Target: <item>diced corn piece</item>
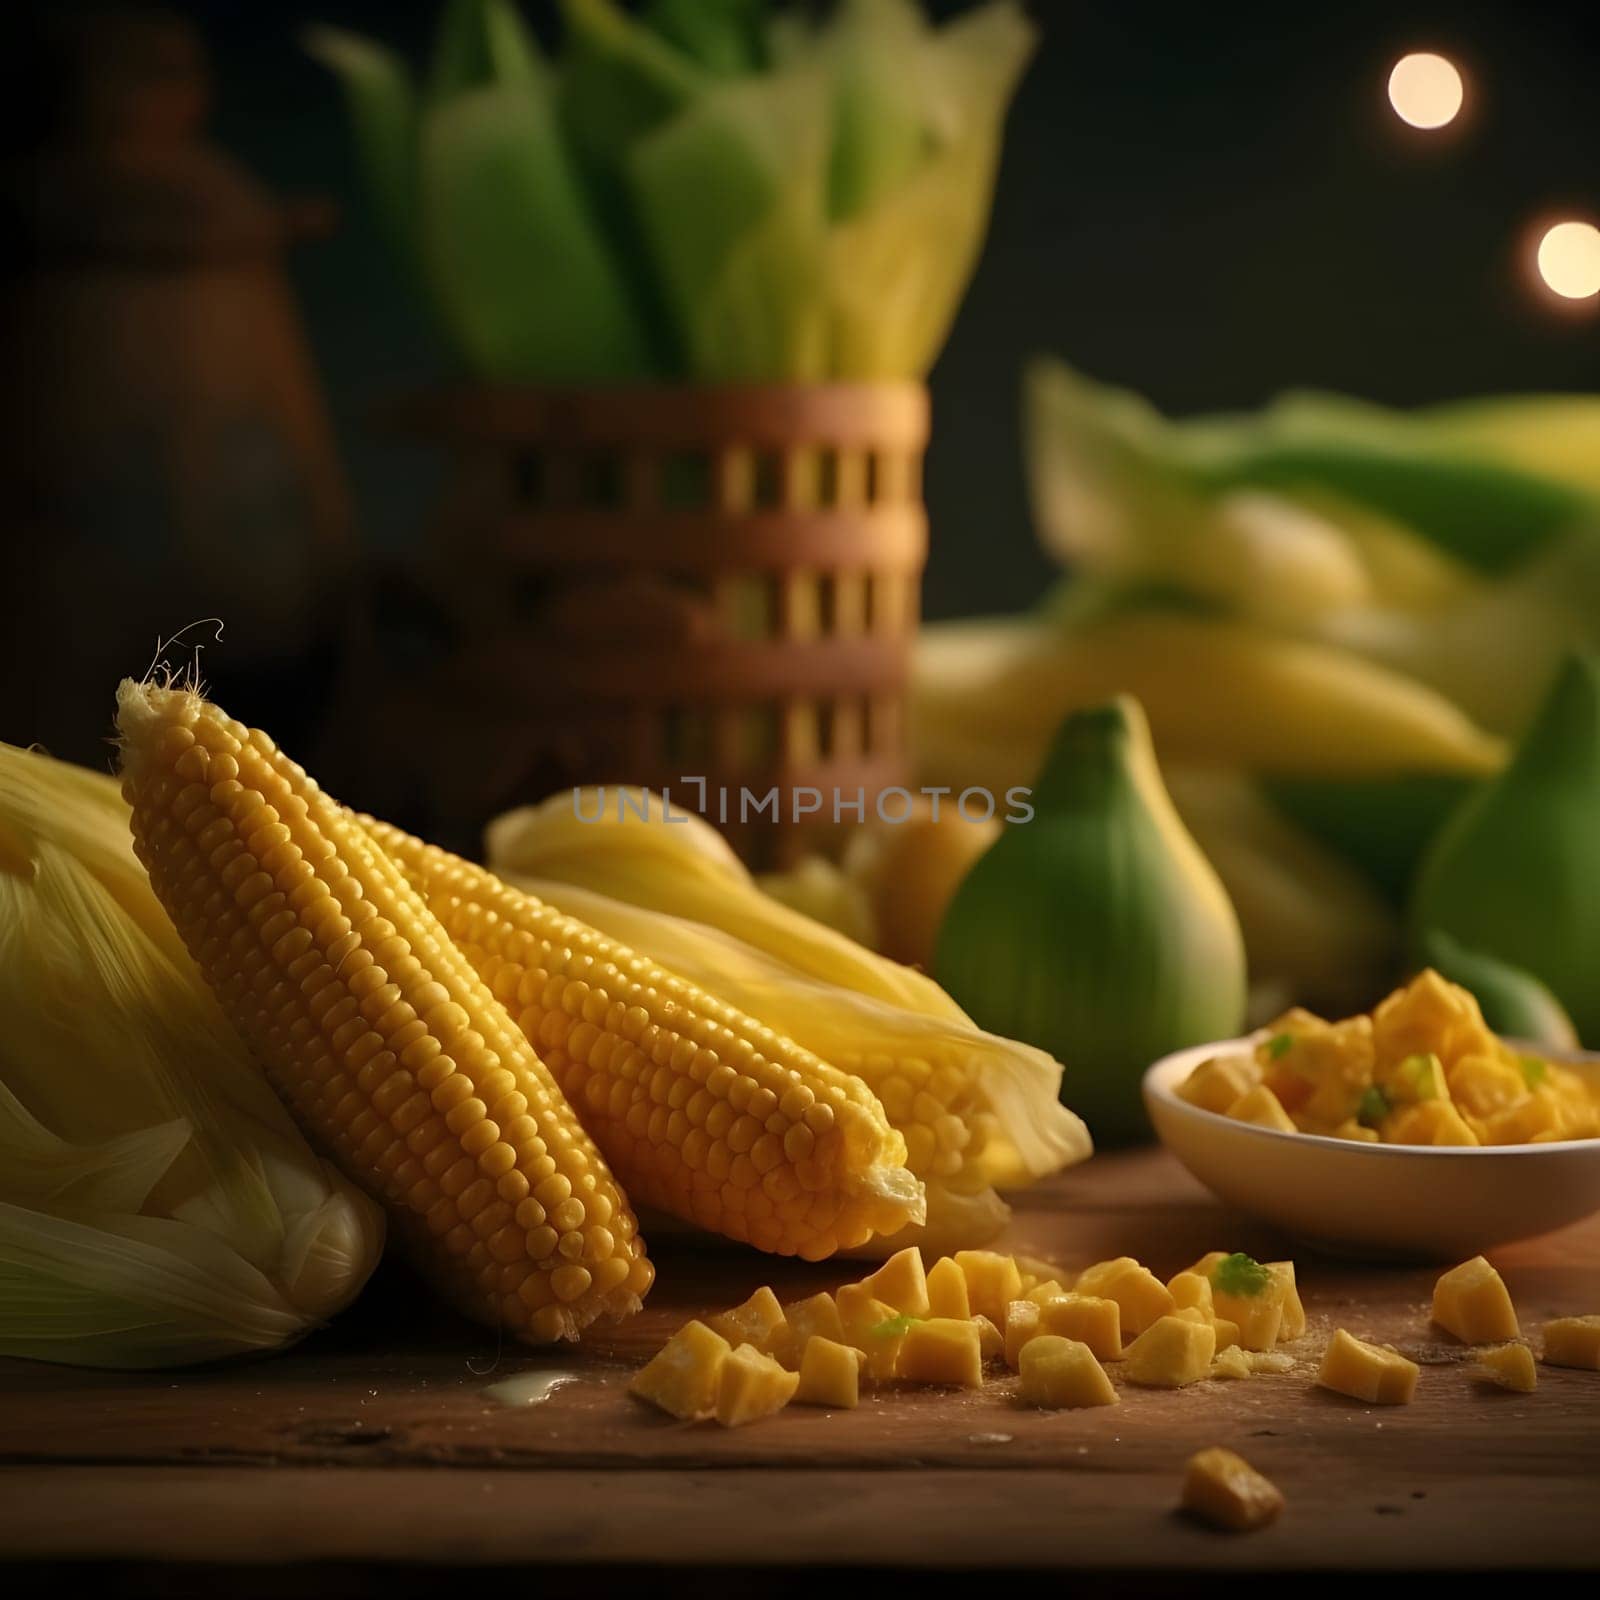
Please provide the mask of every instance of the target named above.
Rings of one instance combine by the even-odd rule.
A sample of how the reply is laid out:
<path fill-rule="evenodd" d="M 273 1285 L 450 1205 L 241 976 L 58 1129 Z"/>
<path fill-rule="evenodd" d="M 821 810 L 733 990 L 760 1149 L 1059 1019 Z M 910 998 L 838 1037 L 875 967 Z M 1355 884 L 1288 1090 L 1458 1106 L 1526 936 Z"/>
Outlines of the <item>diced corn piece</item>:
<path fill-rule="evenodd" d="M 1115 1300 L 1084 1294 L 1072 1293 L 1040 1306 L 1039 1332 L 1069 1338 L 1086 1344 L 1100 1361 L 1118 1360 L 1124 1355 L 1121 1308 Z"/>
<path fill-rule="evenodd" d="M 1181 1500 L 1183 1509 L 1211 1526 L 1227 1532 L 1249 1532 L 1268 1525 L 1280 1515 L 1286 1502 L 1277 1487 L 1234 1452 L 1213 1446 L 1194 1455 L 1187 1465 Z"/>
<path fill-rule="evenodd" d="M 1225 1252 L 1210 1252 L 1189 1269 L 1206 1277 L 1212 1286 L 1214 1316 L 1235 1324 L 1237 1341 L 1247 1350 L 1266 1351 L 1273 1349 L 1282 1333 L 1291 1295 L 1296 1309 L 1300 1303 L 1294 1282 L 1291 1264 L 1275 1264 L 1267 1267 L 1267 1281 L 1258 1292 L 1251 1294 L 1230 1293 L 1217 1287 L 1216 1269 L 1227 1258 Z M 1290 1265 L 1289 1273 L 1278 1272 L 1277 1265 Z M 1303 1330 L 1304 1314 L 1301 1308 L 1297 1319 Z"/>
<path fill-rule="evenodd" d="M 1295 1124 L 1275 1094 L 1264 1085 L 1258 1085 L 1250 1090 L 1228 1107 L 1225 1113 L 1229 1118 L 1292 1134 L 1298 1131 Z"/>
<path fill-rule="evenodd" d="M 717 1421 L 724 1427 L 742 1426 L 773 1414 L 787 1405 L 795 1394 L 799 1380 L 797 1374 L 787 1371 L 774 1358 L 745 1343 L 734 1349 L 722 1362 L 715 1412 Z"/>
<path fill-rule="evenodd" d="M 1213 1316 L 1211 1324 L 1215 1337 L 1218 1351 L 1240 1345 L 1240 1331 L 1237 1323 L 1226 1317 Z"/>
<path fill-rule="evenodd" d="M 1033 1338 L 1022 1348 L 1020 1356 L 1020 1399 L 1027 1404 L 1048 1408 L 1081 1408 L 1119 1403 L 1119 1397 L 1106 1372 L 1086 1344 L 1059 1336 L 1049 1335 Z"/>
<path fill-rule="evenodd" d="M 1218 1350 L 1212 1366 L 1211 1377 L 1221 1379 L 1245 1379 L 1251 1376 L 1253 1370 L 1248 1355 L 1235 1344 Z"/>
<path fill-rule="evenodd" d="M 982 1360 L 986 1364 L 1003 1360 L 1005 1347 L 1004 1335 L 989 1318 L 980 1315 L 968 1319 L 977 1330 Z"/>
<path fill-rule="evenodd" d="M 1285 1352 L 1255 1352 L 1245 1351 L 1245 1359 L 1252 1373 L 1286 1374 L 1294 1369 L 1296 1363 L 1294 1357 Z"/>
<path fill-rule="evenodd" d="M 859 1403 L 859 1377 L 864 1358 L 860 1351 L 819 1334 L 807 1340 L 799 1365 L 798 1385 L 794 1398 L 796 1403 L 842 1409 L 854 1409 Z"/>
<path fill-rule="evenodd" d="M 1480 1375 L 1498 1387 L 1519 1392 L 1534 1392 L 1537 1386 L 1537 1370 L 1531 1349 L 1520 1341 L 1491 1347 L 1479 1352 Z"/>
<path fill-rule="evenodd" d="M 1134 1340 L 1124 1353 L 1123 1374 L 1129 1381 L 1146 1386 L 1181 1387 L 1209 1377 L 1216 1349 L 1214 1329 L 1191 1309 L 1191 1315 L 1174 1314 L 1161 1317 Z"/>
<path fill-rule="evenodd" d="M 1441 1146 L 1475 1146 L 1481 1142 L 1452 1104 L 1447 1099 L 1439 1098 L 1399 1108 L 1384 1119 L 1381 1128 L 1384 1143 Z"/>
<path fill-rule="evenodd" d="M 927 1273 L 928 1314 L 940 1317 L 964 1318 L 971 1315 L 971 1311 L 965 1274 L 952 1257 L 941 1257 Z"/>
<path fill-rule="evenodd" d="M 1008 1303 L 1005 1327 L 1005 1361 L 1012 1370 L 1018 1370 L 1021 1351 L 1024 1345 L 1044 1331 L 1040 1326 L 1041 1306 L 1030 1299 L 1020 1299 Z"/>
<path fill-rule="evenodd" d="M 1110 1299 L 1119 1304 L 1121 1331 L 1137 1336 L 1175 1308 L 1175 1300 L 1170 1290 L 1136 1259 L 1125 1256 L 1091 1265 L 1080 1275 L 1073 1291 L 1080 1296 Z"/>
<path fill-rule="evenodd" d="M 913 1324 L 906 1334 L 899 1355 L 897 1376 L 910 1382 L 978 1389 L 982 1383 L 982 1357 L 978 1327 L 973 1321 L 944 1318 L 930 1318 Z"/>
<path fill-rule="evenodd" d="M 1212 1287 L 1209 1277 L 1192 1271 L 1185 1271 L 1174 1275 L 1167 1285 L 1177 1309 L 1194 1308 L 1202 1310 L 1208 1318 L 1214 1315 Z"/>
<path fill-rule="evenodd" d="M 1038 1257 L 1017 1253 L 1013 1258 L 1024 1281 L 1024 1295 L 1031 1288 L 1051 1283 L 1067 1288 L 1071 1287 L 1076 1275 L 1072 1270 Z M 1032 1278 L 1032 1284 L 1025 1281 Z"/>
<path fill-rule="evenodd" d="M 1256 1077 L 1247 1059 L 1223 1056 L 1208 1059 L 1195 1068 L 1176 1089 L 1177 1095 L 1189 1103 L 1215 1113 L 1225 1114 L 1256 1085 Z"/>
<path fill-rule="evenodd" d="M 1419 1374 L 1418 1366 L 1389 1347 L 1380 1347 L 1360 1340 L 1341 1328 L 1335 1332 L 1325 1351 L 1316 1381 L 1320 1386 L 1356 1399 L 1377 1404 L 1405 1404 L 1413 1398 Z"/>
<path fill-rule="evenodd" d="M 873 1381 L 884 1382 L 896 1376 L 899 1355 L 912 1319 L 872 1295 L 861 1284 L 846 1284 L 838 1290 L 835 1297 L 842 1322 L 844 1342 L 864 1353 L 864 1370 Z"/>
<path fill-rule="evenodd" d="M 1507 1287 L 1495 1267 L 1481 1254 L 1445 1272 L 1437 1281 L 1433 1292 L 1432 1321 L 1467 1344 L 1496 1344 L 1520 1338 L 1520 1325 Z"/>
<path fill-rule="evenodd" d="M 784 1335 L 781 1347 L 774 1351 L 786 1367 L 797 1370 L 810 1338 L 819 1337 L 838 1343 L 845 1343 L 842 1321 L 834 1298 L 825 1291 L 784 1307 Z"/>
<path fill-rule="evenodd" d="M 987 1316 L 998 1325 L 1004 1323 L 1008 1302 L 1021 1296 L 1020 1272 L 1014 1256 L 984 1250 L 969 1250 L 956 1253 L 953 1258 L 964 1274 L 967 1285 L 970 1314 Z"/>
<path fill-rule="evenodd" d="M 930 1301 L 926 1274 L 920 1249 L 912 1246 L 898 1252 L 885 1261 L 876 1271 L 861 1281 L 861 1286 L 878 1299 L 911 1316 L 926 1317 L 930 1312 Z"/>
<path fill-rule="evenodd" d="M 723 1366 L 731 1351 L 728 1342 L 698 1320 L 687 1322 L 631 1381 L 628 1392 L 683 1420 L 698 1420 L 712 1415 L 716 1409 Z"/>
<path fill-rule="evenodd" d="M 1600 1315 L 1585 1315 L 1551 1320 L 1545 1323 L 1543 1329 L 1544 1342 L 1543 1359 L 1549 1365 L 1600 1371 Z"/>
<path fill-rule="evenodd" d="M 1055 1280 L 1042 1280 L 1024 1289 L 1023 1298 L 1040 1305 L 1064 1298 L 1075 1291 L 1062 1282 Z"/>
<path fill-rule="evenodd" d="M 467 1313 L 536 1343 L 574 1337 L 594 1320 L 632 1315 L 653 1278 L 627 1196 L 559 1086 L 554 1063 L 539 1055 L 463 951 L 373 837 L 262 733 L 236 722 L 192 691 L 124 680 L 118 694 L 124 784 L 135 848 L 169 917 L 281 1098 L 315 1142 L 387 1206 L 427 1274 Z M 564 1022 L 592 996 L 587 983 L 554 971 L 543 985 Z"/>
<path fill-rule="evenodd" d="M 1307 1318 L 1298 1290 L 1295 1265 L 1292 1260 L 1265 1263 L 1267 1268 L 1282 1284 L 1282 1314 L 1278 1336 L 1281 1341 L 1291 1342 L 1303 1336 L 1307 1329 Z"/>
<path fill-rule="evenodd" d="M 704 1319 L 708 1326 L 733 1346 L 746 1343 L 765 1353 L 774 1354 L 785 1345 L 788 1333 L 784 1309 L 770 1287 L 762 1286 L 739 1306 Z"/>

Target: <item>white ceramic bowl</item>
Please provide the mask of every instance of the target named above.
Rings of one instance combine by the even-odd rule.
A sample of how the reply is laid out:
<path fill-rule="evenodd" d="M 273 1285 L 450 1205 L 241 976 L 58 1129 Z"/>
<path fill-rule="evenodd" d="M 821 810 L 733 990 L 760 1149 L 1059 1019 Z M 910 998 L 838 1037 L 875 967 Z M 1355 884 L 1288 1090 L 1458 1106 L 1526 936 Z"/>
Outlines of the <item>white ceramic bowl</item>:
<path fill-rule="evenodd" d="M 1142 1079 L 1145 1104 L 1160 1139 L 1194 1175 L 1228 1205 L 1263 1220 L 1313 1245 L 1340 1253 L 1383 1258 L 1461 1259 L 1501 1243 L 1545 1233 L 1600 1211 L 1600 1139 L 1503 1146 L 1443 1147 L 1374 1144 L 1264 1128 L 1192 1106 L 1174 1092 L 1196 1065 L 1211 1056 L 1246 1049 L 1263 1035 L 1181 1050 L 1154 1064 Z M 1547 1058 L 1571 1066 L 1600 1087 L 1600 1054 L 1540 1050 Z"/>

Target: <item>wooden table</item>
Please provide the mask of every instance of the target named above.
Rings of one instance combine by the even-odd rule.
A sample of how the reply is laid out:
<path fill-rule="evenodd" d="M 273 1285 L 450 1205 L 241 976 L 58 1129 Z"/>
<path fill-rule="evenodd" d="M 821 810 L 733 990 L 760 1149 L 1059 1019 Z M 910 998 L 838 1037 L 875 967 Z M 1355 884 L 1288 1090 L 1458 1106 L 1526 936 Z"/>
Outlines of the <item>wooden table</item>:
<path fill-rule="evenodd" d="M 58 1560 L 218 1564 L 263 1570 L 280 1563 L 569 1564 L 761 1567 L 792 1564 L 1107 1569 L 1159 1579 L 1189 1569 L 1596 1567 L 1600 1562 L 1600 1375 L 1541 1367 L 1538 1393 L 1514 1396 L 1475 1381 L 1469 1354 L 1428 1327 L 1432 1269 L 1370 1267 L 1298 1254 L 1311 1328 L 1293 1374 L 1165 1392 L 1125 1388 L 1119 1407 L 1050 1414 L 1018 1408 L 1011 1378 L 972 1394 L 923 1390 L 881 1393 L 850 1414 L 798 1409 L 740 1431 L 674 1423 L 626 1397 L 627 1376 L 687 1316 L 733 1303 L 765 1280 L 787 1297 L 838 1282 L 845 1274 L 733 1253 L 706 1256 L 660 1248 L 658 1284 L 646 1313 L 575 1358 L 527 1354 L 422 1302 L 405 1275 L 389 1270 L 350 1315 L 285 1356 L 207 1370 L 130 1376 L 0 1362 L 0 1549 L 37 1576 Z M 1011 1243 L 1072 1264 L 1132 1252 L 1166 1275 L 1213 1246 L 1281 1256 L 1287 1247 L 1224 1212 L 1165 1155 L 1103 1156 L 1019 1199 Z M 1289 1508 L 1277 1526 L 1250 1537 L 1221 1536 L 1188 1523 L 1173 1510 L 1186 1456 L 1212 1442 L 1236 1447 L 1283 1487 Z M 1529 1332 L 1550 1315 L 1600 1311 L 1600 1220 L 1497 1254 Z M 1370 1408 L 1311 1386 L 1322 1343 L 1337 1324 L 1397 1346 L 1426 1367 L 1410 1407 Z M 582 1378 L 537 1406 L 508 1410 L 481 1398 L 494 1379 L 536 1364 L 572 1367 Z"/>

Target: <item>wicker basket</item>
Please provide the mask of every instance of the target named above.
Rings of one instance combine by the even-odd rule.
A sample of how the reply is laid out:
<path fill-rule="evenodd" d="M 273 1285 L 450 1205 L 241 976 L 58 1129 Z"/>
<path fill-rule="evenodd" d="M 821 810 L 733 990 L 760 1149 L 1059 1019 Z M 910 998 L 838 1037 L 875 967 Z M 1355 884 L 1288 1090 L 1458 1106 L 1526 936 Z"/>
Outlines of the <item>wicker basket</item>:
<path fill-rule="evenodd" d="M 465 641 L 444 674 L 440 732 L 459 752 L 432 767 L 441 776 L 428 801 L 447 833 L 576 782 L 621 782 L 671 788 L 676 802 L 692 805 L 705 778 L 706 811 L 756 864 L 790 858 L 814 829 L 833 823 L 833 796 L 872 798 L 906 778 L 905 692 L 927 539 L 920 473 L 928 426 L 927 392 L 917 384 L 554 392 L 482 388 L 423 396 L 403 409 L 402 426 L 449 449 L 453 476 L 431 533 L 430 585 Z M 742 814 L 741 790 L 759 797 L 778 787 L 784 822 Z M 821 810 L 796 827 L 793 797 L 802 788 L 821 792 Z"/>

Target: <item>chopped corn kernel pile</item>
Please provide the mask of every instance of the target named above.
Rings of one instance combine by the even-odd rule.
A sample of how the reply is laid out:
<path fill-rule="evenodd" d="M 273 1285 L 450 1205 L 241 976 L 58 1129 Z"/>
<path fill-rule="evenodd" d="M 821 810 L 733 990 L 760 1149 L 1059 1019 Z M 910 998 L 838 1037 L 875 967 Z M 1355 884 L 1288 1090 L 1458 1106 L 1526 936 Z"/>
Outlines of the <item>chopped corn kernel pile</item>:
<path fill-rule="evenodd" d="M 911 1246 L 859 1281 L 785 1305 L 764 1285 L 737 1307 L 684 1325 L 633 1379 L 629 1392 L 680 1419 L 735 1426 L 773 1414 L 791 1402 L 840 1409 L 858 1406 L 863 1383 L 925 1385 L 975 1390 L 1006 1369 L 1017 1375 L 1017 1403 L 1054 1410 L 1120 1404 L 1116 1383 L 1162 1389 L 1294 1371 L 1297 1357 L 1277 1347 L 1301 1340 L 1309 1329 L 1292 1261 L 1261 1263 L 1242 1253 L 1209 1252 L 1165 1283 L 1132 1256 L 1100 1261 L 1076 1273 L 1033 1258 L 975 1249 L 940 1258 L 930 1268 Z M 1536 1368 L 1506 1284 L 1481 1255 L 1447 1271 L 1436 1282 L 1431 1317 L 1439 1329 L 1478 1349 L 1477 1375 L 1487 1384 L 1528 1393 L 1537 1386 Z M 1327 1342 L 1314 1380 L 1317 1386 L 1374 1406 L 1410 1403 L 1422 1369 L 1401 1352 L 1337 1328 Z M 1201 1518 L 1235 1531 L 1266 1525 L 1283 1505 L 1274 1487 L 1228 1451 L 1205 1451 L 1192 1460 L 1183 1504 Z M 1544 1328 L 1544 1362 L 1600 1371 L 1600 1315 L 1552 1320 Z"/>
<path fill-rule="evenodd" d="M 1177 1089 L 1179 1096 L 1206 1110 L 1288 1132 L 1296 1131 L 1361 1141 L 1425 1145 L 1496 1145 L 1600 1137 L 1600 1101 L 1577 1072 L 1543 1058 L 1518 1052 L 1489 1030 L 1472 995 L 1428 969 L 1380 1003 L 1374 1011 L 1331 1023 L 1299 1008 L 1284 1014 L 1253 1049 L 1203 1061 Z"/>
<path fill-rule="evenodd" d="M 1099 1262 L 1076 1273 L 1031 1258 L 980 1250 L 958 1252 L 926 1266 L 919 1248 L 901 1250 L 866 1278 L 785 1306 L 765 1285 L 737 1307 L 685 1325 L 633 1379 L 631 1393 L 684 1420 L 716 1419 L 728 1427 L 769 1415 L 790 1402 L 846 1409 L 858 1405 L 862 1385 L 896 1382 L 978 1390 L 991 1369 L 1016 1372 L 1021 1403 L 1050 1409 L 1117 1404 L 1119 1396 L 1106 1363 L 1127 1383 L 1161 1389 L 1291 1370 L 1295 1360 L 1274 1347 L 1301 1337 L 1307 1328 L 1291 1261 L 1259 1264 L 1247 1256 L 1213 1251 L 1165 1283 L 1131 1256 Z"/>

